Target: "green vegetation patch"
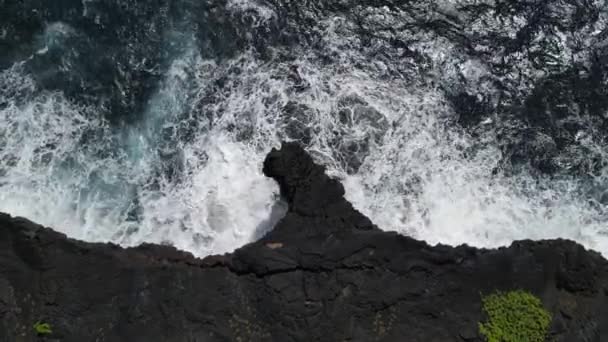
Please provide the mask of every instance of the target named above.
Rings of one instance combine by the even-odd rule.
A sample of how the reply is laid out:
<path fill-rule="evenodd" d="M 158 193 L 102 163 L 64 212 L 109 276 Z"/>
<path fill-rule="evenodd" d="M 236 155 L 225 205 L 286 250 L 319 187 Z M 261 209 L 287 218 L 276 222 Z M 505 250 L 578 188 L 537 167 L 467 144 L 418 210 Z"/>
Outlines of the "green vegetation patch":
<path fill-rule="evenodd" d="M 45 335 L 52 334 L 52 332 L 51 325 L 48 323 L 36 322 L 33 327 L 37 334 L 40 335 Z"/>
<path fill-rule="evenodd" d="M 505 292 L 499 292 L 486 296 L 482 298 L 483 308 L 488 317 L 488 322 L 484 323 L 479 323 L 479 331 L 486 338 L 488 342 L 544 342 L 546 338 L 551 320 L 551 315 L 543 306 L 539 298 L 527 292 L 520 290 Z"/>

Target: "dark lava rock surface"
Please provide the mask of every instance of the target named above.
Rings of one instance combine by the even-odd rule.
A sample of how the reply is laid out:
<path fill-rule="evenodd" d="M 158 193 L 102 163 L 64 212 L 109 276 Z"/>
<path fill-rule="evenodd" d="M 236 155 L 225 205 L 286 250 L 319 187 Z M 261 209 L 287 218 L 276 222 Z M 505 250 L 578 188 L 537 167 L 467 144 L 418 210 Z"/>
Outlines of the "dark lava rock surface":
<path fill-rule="evenodd" d="M 282 194 L 290 206 L 286 216 L 263 239 L 223 256 L 212 256 L 201 260 L 167 246 L 146 245 L 125 249 L 109 244 L 94 244 L 77 241 L 24 219 L 0 214 L 0 341 L 198 341 L 479 341 L 478 322 L 482 320 L 481 295 L 498 290 L 525 289 L 539 296 L 553 314 L 550 341 L 608 341 L 608 263 L 598 253 L 587 251 L 576 243 L 564 240 L 515 242 L 508 248 L 485 250 L 468 247 L 432 246 L 395 233 L 382 231 L 344 199 L 344 189 L 338 181 L 329 178 L 304 150 L 293 144 L 286 144 L 279 150 L 272 150 L 264 164 L 264 173 L 279 182 Z M 51 323 L 53 334 L 43 337 L 36 336 L 32 325 L 37 322 Z"/>

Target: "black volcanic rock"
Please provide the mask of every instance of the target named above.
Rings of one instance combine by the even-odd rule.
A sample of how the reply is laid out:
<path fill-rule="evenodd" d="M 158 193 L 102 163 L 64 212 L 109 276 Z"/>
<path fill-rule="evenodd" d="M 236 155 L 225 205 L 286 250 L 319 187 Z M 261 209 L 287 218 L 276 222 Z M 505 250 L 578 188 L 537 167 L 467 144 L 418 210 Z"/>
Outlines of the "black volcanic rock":
<path fill-rule="evenodd" d="M 608 341 L 608 263 L 598 254 L 566 240 L 516 242 L 507 248 L 488 250 L 466 247 L 430 246 L 423 242 L 378 229 L 343 198 L 344 190 L 340 183 L 328 177 L 303 149 L 293 144 L 286 144 L 279 150 L 272 150 L 264 164 L 264 172 L 278 181 L 289 208 L 285 217 L 263 239 L 223 256 L 213 256 L 200 260 L 170 247 L 149 245 L 126 249 L 109 244 L 96 244 L 80 242 L 21 218 L 0 215 L 0 341 L 197 341 L 418 341 L 422 342 L 479 341 L 478 322 L 482 320 L 481 295 L 498 290 L 525 289 L 539 296 L 552 315 L 551 341 Z M 53 335 L 38 338 L 31 326 L 38 321 L 51 323 Z"/>

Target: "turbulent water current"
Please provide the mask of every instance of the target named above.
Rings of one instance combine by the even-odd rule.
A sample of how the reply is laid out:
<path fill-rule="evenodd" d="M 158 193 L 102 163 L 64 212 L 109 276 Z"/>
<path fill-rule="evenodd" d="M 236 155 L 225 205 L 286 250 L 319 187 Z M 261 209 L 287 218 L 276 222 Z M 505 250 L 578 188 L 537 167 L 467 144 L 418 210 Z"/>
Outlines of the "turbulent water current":
<path fill-rule="evenodd" d="M 608 255 L 608 4 L 603 0 L 510 1 L 491 0 L 53 0 L 0 0 L 0 211 L 23 216 L 87 241 L 109 241 L 128 246 L 146 242 L 170 244 L 200 256 L 231 251 L 265 233 L 284 212 L 277 185 L 260 172 L 265 154 L 285 140 L 298 140 L 345 185 L 347 198 L 380 227 L 434 243 L 497 247 L 518 239 L 569 238 Z"/>

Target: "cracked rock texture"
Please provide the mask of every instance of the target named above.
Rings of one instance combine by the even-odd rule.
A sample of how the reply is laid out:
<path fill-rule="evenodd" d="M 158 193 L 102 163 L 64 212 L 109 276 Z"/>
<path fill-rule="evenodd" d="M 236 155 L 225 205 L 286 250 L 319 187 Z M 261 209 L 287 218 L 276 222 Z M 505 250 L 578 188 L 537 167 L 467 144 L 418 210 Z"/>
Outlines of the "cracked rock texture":
<path fill-rule="evenodd" d="M 467 247 L 432 246 L 395 233 L 382 231 L 344 199 L 344 189 L 338 181 L 329 178 L 304 150 L 294 144 L 284 144 L 281 149 L 270 152 L 264 164 L 264 173 L 278 182 L 289 209 L 285 217 L 263 238 L 230 254 L 199 259 L 170 247 L 149 245 L 126 249 L 113 245 L 80 242 L 21 218 L 0 214 L 0 341 L 176 341 L 418 341 L 422 342 L 483 341 L 478 334 L 478 321 L 483 320 L 480 295 L 498 290 L 525 289 L 539 296 L 553 316 L 549 341 L 608 341 L 608 264 L 598 253 L 587 251 L 576 243 L 564 240 L 515 242 L 508 248 L 486 250 Z M 53 335 L 37 337 L 32 327 L 37 321 L 51 323 Z"/>

